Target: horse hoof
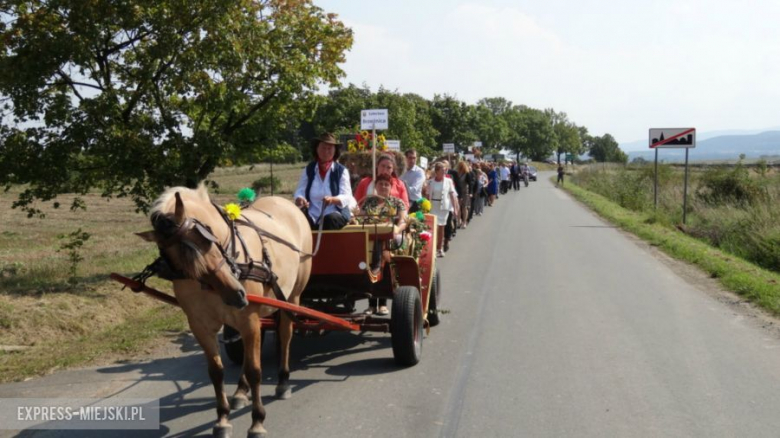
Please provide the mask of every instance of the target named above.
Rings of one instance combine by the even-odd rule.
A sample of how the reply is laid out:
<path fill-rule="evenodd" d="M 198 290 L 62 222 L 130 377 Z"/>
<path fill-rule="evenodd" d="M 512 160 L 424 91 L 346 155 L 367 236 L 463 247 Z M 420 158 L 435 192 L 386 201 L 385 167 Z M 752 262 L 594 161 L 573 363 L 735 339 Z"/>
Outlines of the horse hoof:
<path fill-rule="evenodd" d="M 260 430 L 252 431 L 248 431 L 247 436 L 247 438 L 266 438 L 267 436 L 267 431 L 263 428 L 261 426 Z"/>
<path fill-rule="evenodd" d="M 247 396 L 245 395 L 234 395 L 231 400 L 231 410 L 237 410 L 249 405 L 249 400 Z"/>
<path fill-rule="evenodd" d="M 230 438 L 232 434 L 232 425 L 228 424 L 223 426 L 214 426 L 212 433 L 214 438 Z"/>
<path fill-rule="evenodd" d="M 290 387 L 289 386 L 285 386 L 283 387 L 277 386 L 275 395 L 277 399 L 285 400 L 290 399 L 292 395 L 292 391 Z"/>

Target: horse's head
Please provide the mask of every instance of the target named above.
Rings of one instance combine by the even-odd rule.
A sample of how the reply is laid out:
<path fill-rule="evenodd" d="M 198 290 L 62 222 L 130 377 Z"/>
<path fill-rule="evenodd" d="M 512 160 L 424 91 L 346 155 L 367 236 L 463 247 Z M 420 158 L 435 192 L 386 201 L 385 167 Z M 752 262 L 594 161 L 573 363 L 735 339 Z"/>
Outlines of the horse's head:
<path fill-rule="evenodd" d="M 233 265 L 224 247 L 212 230 L 212 226 L 220 226 L 222 219 L 216 211 L 208 208 L 194 208 L 200 213 L 201 219 L 187 215 L 180 191 L 174 191 L 175 207 L 173 212 L 169 211 L 171 202 L 165 202 L 164 195 L 156 202 L 151 215 L 151 219 L 154 230 L 136 234 L 145 240 L 155 242 L 172 267 L 180 271 L 189 278 L 205 283 L 218 292 L 225 304 L 241 309 L 248 304 L 245 291 L 233 270 Z"/>

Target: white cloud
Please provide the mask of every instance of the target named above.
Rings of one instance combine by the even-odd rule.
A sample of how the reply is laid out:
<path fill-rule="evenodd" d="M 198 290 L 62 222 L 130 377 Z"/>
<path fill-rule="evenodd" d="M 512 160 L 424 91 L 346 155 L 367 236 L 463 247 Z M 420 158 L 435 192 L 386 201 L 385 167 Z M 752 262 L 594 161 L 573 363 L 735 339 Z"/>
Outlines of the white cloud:
<path fill-rule="evenodd" d="M 595 134 L 610 132 L 623 142 L 642 138 L 651 126 L 695 126 L 702 130 L 743 129 L 777 126 L 780 109 L 780 39 L 773 18 L 780 15 L 780 1 L 752 0 L 739 4 L 724 0 L 584 0 L 568 2 L 526 1 L 521 4 L 507 0 L 486 0 L 478 3 L 437 0 L 416 1 L 400 0 L 356 13 L 360 8 L 337 10 L 355 31 L 355 44 L 345 67 L 349 82 L 369 84 L 374 90 L 380 85 L 403 92 L 415 92 L 426 97 L 446 93 L 472 103 L 483 97 L 503 96 L 517 103 L 567 112 L 574 122 L 587 127 Z M 344 3 L 334 1 L 330 3 L 344 7 Z"/>

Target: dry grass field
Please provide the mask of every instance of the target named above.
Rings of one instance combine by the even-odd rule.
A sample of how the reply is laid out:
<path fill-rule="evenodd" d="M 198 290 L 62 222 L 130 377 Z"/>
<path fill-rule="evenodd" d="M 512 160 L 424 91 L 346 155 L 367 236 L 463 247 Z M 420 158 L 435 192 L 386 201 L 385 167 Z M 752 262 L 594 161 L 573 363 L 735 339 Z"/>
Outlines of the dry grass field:
<path fill-rule="evenodd" d="M 132 233 L 150 229 L 148 217 L 137 212 L 129 199 L 105 199 L 96 194 L 86 195 L 87 211 L 77 211 L 41 205 L 45 218 L 27 218 L 23 212 L 10 208 L 19 191 L 0 194 L 0 381 L 16 380 L 76 364 L 106 362 L 146 350 L 166 336 L 176 336 L 187 328 L 183 314 L 176 308 L 133 293 L 107 278 L 111 272 L 134 274 L 155 259 L 157 249 Z M 252 185 L 253 181 L 270 175 L 269 165 L 219 169 L 210 177 L 220 186 L 212 195 L 219 204 L 233 201 L 238 190 Z M 303 165 L 274 165 L 274 176 L 280 179 L 282 185 L 277 195 L 291 197 Z M 61 247 L 72 239 L 67 236 L 80 229 L 90 235 L 77 252 L 84 259 L 76 264 L 76 276 L 72 279 L 69 251 Z M 152 279 L 150 283 L 165 291 L 166 283 Z M 68 196 L 59 199 L 62 205 L 70 205 Z"/>

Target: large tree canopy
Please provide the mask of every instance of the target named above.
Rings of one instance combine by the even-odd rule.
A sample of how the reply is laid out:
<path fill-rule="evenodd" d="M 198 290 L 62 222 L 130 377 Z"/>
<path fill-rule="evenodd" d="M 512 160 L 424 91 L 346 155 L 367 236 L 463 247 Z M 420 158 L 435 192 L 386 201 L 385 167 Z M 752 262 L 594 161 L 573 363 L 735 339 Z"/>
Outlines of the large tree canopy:
<path fill-rule="evenodd" d="M 591 137 L 591 145 L 589 155 L 594 158 L 598 162 L 613 162 L 626 163 L 629 157 L 620 149 L 616 140 L 609 134 L 605 134 L 602 136 Z"/>
<path fill-rule="evenodd" d="M 131 196 L 142 210 L 164 186 L 182 184 L 193 186 L 205 178 L 225 158 L 256 155 L 266 132 L 278 131 L 295 109 L 291 102 L 302 102 L 322 81 L 335 86 L 343 73 L 338 66 L 352 42 L 351 30 L 307 0 L 207 0 L 47 1 L 5 0 L 0 11 L 0 38 L 5 48 L 0 54 L 0 96 L 3 102 L 3 124 L 0 135 L 0 185 L 28 184 L 16 204 L 35 214 L 34 200 L 49 200 L 65 192 L 82 194 L 97 186 L 107 195 Z"/>

